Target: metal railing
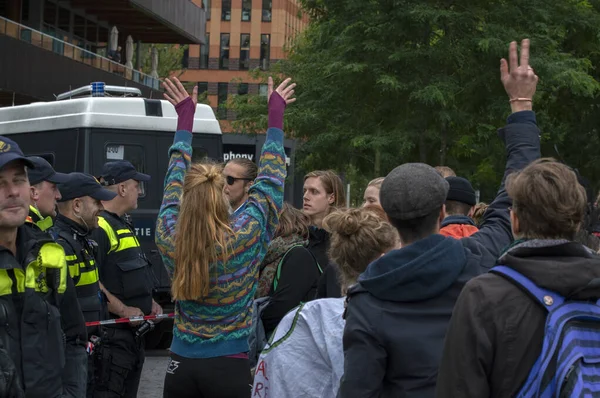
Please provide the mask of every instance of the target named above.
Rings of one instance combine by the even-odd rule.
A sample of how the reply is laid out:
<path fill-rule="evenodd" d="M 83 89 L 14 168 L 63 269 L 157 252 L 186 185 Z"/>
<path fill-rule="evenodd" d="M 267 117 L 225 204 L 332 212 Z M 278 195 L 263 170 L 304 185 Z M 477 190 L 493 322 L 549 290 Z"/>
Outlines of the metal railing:
<path fill-rule="evenodd" d="M 74 60 L 125 78 L 156 90 L 160 90 L 160 80 L 138 71 L 128 68 L 124 65 L 82 48 L 50 35 L 20 24 L 0 16 L 0 34 L 6 35 L 26 42 L 36 46 Z"/>

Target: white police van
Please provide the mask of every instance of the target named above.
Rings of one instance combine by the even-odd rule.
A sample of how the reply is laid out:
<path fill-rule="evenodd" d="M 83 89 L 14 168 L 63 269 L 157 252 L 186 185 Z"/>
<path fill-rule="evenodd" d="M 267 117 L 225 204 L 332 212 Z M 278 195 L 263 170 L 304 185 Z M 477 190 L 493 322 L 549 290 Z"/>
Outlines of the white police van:
<path fill-rule="evenodd" d="M 168 277 L 154 243 L 154 233 L 156 218 L 162 200 L 163 184 L 168 164 L 168 149 L 172 143 L 177 121 L 176 111 L 168 101 L 142 98 L 139 89 L 129 87 L 108 86 L 103 83 L 94 83 L 60 95 L 56 101 L 34 103 L 29 105 L 0 108 L 0 135 L 7 135 L 19 144 L 26 155 L 44 156 L 59 172 L 85 172 L 99 177 L 104 163 L 113 160 L 128 160 L 140 171 L 152 176 L 152 181 L 143 184 L 138 209 L 132 212 L 137 234 L 143 247 L 151 262 L 159 283 L 156 299 L 165 306 L 171 305 Z M 195 112 L 193 148 L 193 161 L 199 161 L 205 158 L 223 160 L 222 132 L 211 106 L 199 104 Z"/>

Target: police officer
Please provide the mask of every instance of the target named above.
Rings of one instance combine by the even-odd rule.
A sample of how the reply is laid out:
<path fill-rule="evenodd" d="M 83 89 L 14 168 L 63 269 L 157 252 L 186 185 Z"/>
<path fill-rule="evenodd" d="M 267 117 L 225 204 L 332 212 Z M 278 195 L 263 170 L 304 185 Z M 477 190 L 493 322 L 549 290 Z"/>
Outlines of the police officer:
<path fill-rule="evenodd" d="M 26 167 L 33 168 L 33 163 L 27 159 L 14 141 L 0 135 L 0 345 L 14 363 L 19 382 L 14 379 L 7 396 L 22 396 L 21 387 L 25 390 L 27 397 L 60 397 L 62 393 L 61 373 L 65 362 L 65 347 L 61 323 L 61 316 L 58 309 L 62 294 L 66 291 L 68 276 L 64 252 L 61 246 L 45 236 L 38 236 L 35 229 L 24 225 L 28 214 L 30 197 L 30 187 Z M 6 366 L 6 355 L 1 362 Z"/>
<path fill-rule="evenodd" d="M 150 176 L 138 172 L 130 162 L 124 161 L 105 163 L 100 183 L 116 194 L 115 199 L 102 203 L 105 209 L 99 218 L 99 228 L 91 234 L 98 245 L 98 254 L 96 258 L 100 272 L 100 279 L 106 290 L 123 303 L 123 309 L 109 305 L 109 310 L 113 317 L 129 317 L 162 313 L 162 309 L 152 298 L 154 279 L 150 264 L 144 254 L 126 213 L 136 208 L 139 195 L 141 191 L 140 182 L 150 181 Z M 136 337 L 136 329 L 134 325 L 120 324 L 113 327 L 107 327 L 107 343 L 103 344 L 103 355 L 106 359 L 102 371 L 104 378 L 97 380 L 96 393 L 98 397 L 136 397 L 143 365 L 145 358 L 143 337 Z M 106 355 L 107 350 L 111 355 Z"/>
<path fill-rule="evenodd" d="M 27 221 L 35 224 L 43 231 L 47 230 L 52 226 L 53 222 L 52 218 L 56 216 L 56 204 L 60 197 L 60 193 L 57 188 L 57 184 L 66 182 L 69 177 L 65 174 L 56 172 L 47 160 L 43 158 L 35 156 L 27 157 L 33 164 L 33 168 L 29 170 L 28 175 L 29 181 L 31 188 L 31 199 Z"/>
<path fill-rule="evenodd" d="M 81 378 L 81 366 L 87 364 L 87 356 L 86 351 L 87 335 L 84 318 L 80 307 L 72 278 L 67 275 L 67 287 L 60 300 L 59 309 L 61 316 L 61 323 L 66 342 L 65 353 L 66 365 L 62 375 L 63 383 L 63 393 L 65 397 L 81 397 L 80 391 L 82 387 L 85 395 L 86 377 Z M 34 232 L 39 239 L 56 240 L 50 233 L 56 211 L 57 200 L 62 197 L 56 184 L 70 180 L 68 175 L 56 172 L 46 160 L 40 157 L 27 157 L 33 163 L 34 167 L 28 175 L 31 187 L 30 208 L 26 223 Z M 86 354 L 82 359 L 81 352 Z"/>
<path fill-rule="evenodd" d="M 99 283 L 99 273 L 94 259 L 95 243 L 89 237 L 90 232 L 98 226 L 98 215 L 103 209 L 101 201 L 113 199 L 117 194 L 103 188 L 96 178 L 90 175 L 82 173 L 70 173 L 66 182 L 59 185 L 61 197 L 58 204 L 59 213 L 51 231 L 57 242 L 64 248 L 70 276 L 73 281 L 80 306 L 85 322 L 99 321 L 107 319 L 106 301 L 102 296 Z M 72 344 L 67 344 L 67 362 L 63 375 L 63 382 L 65 394 L 71 397 L 86 397 L 87 391 L 91 393 L 94 382 L 94 357 L 89 357 L 84 344 L 88 341 L 88 332 L 93 335 L 100 336 L 98 328 L 86 330 L 85 325 L 74 334 Z"/>

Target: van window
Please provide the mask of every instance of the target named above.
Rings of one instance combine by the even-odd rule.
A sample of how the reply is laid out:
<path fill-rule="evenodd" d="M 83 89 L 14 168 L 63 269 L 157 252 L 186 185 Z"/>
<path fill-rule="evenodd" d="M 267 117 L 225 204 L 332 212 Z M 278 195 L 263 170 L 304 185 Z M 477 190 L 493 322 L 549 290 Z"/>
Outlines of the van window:
<path fill-rule="evenodd" d="M 105 145 L 104 162 L 107 162 L 119 160 L 126 160 L 131 162 L 138 172 L 146 173 L 145 154 L 143 146 L 139 145 L 112 143 L 108 143 Z M 140 182 L 141 193 L 140 198 L 146 195 L 146 182 Z"/>

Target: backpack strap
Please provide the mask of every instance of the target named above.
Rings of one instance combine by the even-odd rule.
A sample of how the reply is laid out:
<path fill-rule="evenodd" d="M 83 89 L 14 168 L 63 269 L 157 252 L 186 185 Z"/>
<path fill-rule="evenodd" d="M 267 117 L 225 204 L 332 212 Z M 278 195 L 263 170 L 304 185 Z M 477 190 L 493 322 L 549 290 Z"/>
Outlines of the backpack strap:
<path fill-rule="evenodd" d="M 297 244 L 292 246 L 286 251 L 282 257 L 279 262 L 276 270 L 276 274 L 273 283 L 273 289 L 270 291 L 274 292 L 277 288 L 280 277 L 282 265 L 285 259 L 290 252 L 294 249 L 299 247 L 303 247 L 305 246 L 301 244 Z"/>
<path fill-rule="evenodd" d="M 493 267 L 490 272 L 502 275 L 514 283 L 522 287 L 541 304 L 541 306 L 550 312 L 562 304 L 566 300 L 562 296 L 555 292 L 541 288 L 528 278 L 510 267 L 500 265 Z"/>

